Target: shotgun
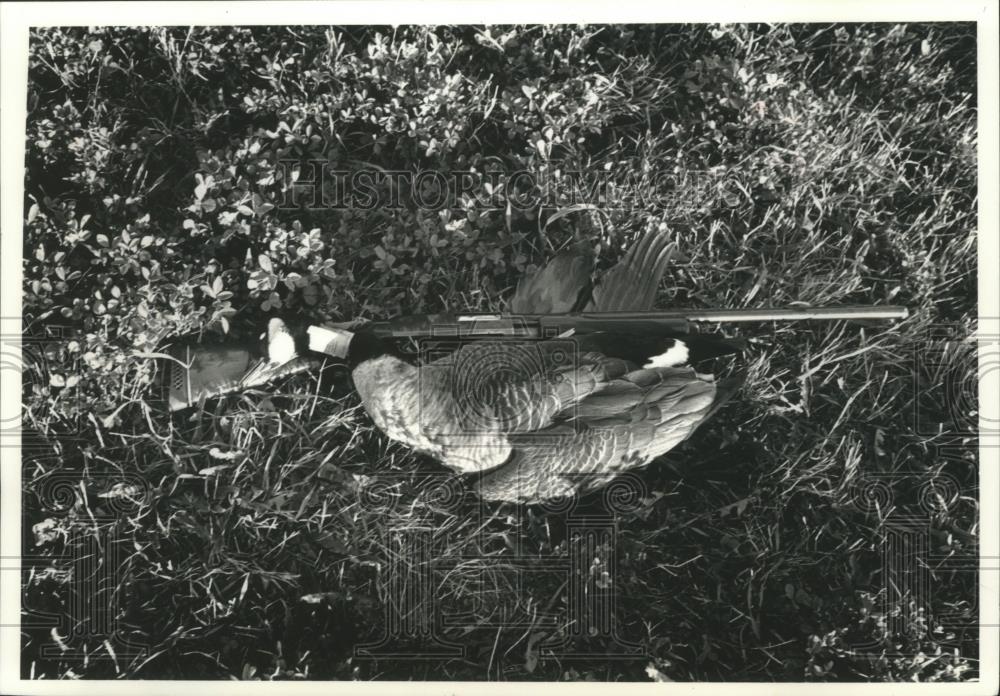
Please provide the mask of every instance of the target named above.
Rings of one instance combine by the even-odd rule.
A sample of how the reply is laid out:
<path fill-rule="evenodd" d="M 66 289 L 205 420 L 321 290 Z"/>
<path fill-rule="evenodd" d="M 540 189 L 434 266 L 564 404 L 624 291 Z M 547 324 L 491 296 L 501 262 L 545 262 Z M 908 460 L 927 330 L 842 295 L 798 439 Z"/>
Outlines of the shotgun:
<path fill-rule="evenodd" d="M 898 306 L 847 306 L 843 307 L 756 309 L 701 309 L 674 311 L 619 312 L 586 312 L 548 315 L 475 313 L 414 315 L 367 322 L 325 323 L 317 326 L 357 331 L 362 326 L 383 338 L 395 339 L 448 338 L 474 339 L 496 337 L 536 340 L 577 333 L 602 332 L 675 335 L 689 333 L 698 325 L 829 320 L 902 320 L 908 317 L 908 309 Z M 317 368 L 324 362 L 322 354 L 300 356 L 283 363 L 271 362 L 260 345 L 233 344 L 216 346 L 182 345 L 165 350 L 171 360 L 167 388 L 169 409 L 174 411 L 196 405 L 209 398 L 264 385 L 277 379 Z"/>
<path fill-rule="evenodd" d="M 603 312 L 587 312 L 541 315 L 480 313 L 415 315 L 364 324 L 377 335 L 384 338 L 467 337 L 507 336 L 526 338 L 548 338 L 572 331 L 583 333 L 599 331 L 626 333 L 689 333 L 693 325 L 708 324 L 819 320 L 902 320 L 908 316 L 908 309 L 897 306 L 862 306 L 848 307 L 724 310 L 718 309 L 675 311 Z M 327 324 L 332 327 L 350 329 L 354 324 Z"/>

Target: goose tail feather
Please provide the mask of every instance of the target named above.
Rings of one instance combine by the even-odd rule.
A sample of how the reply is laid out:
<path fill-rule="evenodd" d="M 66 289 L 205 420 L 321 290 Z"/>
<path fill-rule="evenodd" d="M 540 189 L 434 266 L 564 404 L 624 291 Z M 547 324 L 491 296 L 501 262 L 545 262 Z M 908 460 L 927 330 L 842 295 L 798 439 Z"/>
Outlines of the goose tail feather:
<path fill-rule="evenodd" d="M 668 265 L 675 252 L 676 246 L 672 243 L 670 234 L 663 230 L 646 231 L 617 264 L 604 274 L 592 289 L 590 301 L 586 307 L 587 311 L 639 311 L 652 309 L 655 301 L 657 292 Z"/>

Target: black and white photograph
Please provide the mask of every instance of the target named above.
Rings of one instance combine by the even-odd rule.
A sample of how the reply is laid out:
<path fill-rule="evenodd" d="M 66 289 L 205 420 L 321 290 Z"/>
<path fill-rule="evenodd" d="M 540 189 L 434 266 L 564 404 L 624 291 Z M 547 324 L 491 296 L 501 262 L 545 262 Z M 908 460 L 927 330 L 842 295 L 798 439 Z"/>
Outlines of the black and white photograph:
<path fill-rule="evenodd" d="M 643 684 L 756 683 L 778 691 L 821 682 L 856 687 L 930 682 L 961 694 L 995 693 L 997 682 L 997 513 L 1000 347 L 997 240 L 997 7 L 958 1 L 947 7 L 878 3 L 871 19 L 853 2 L 812 16 L 710 3 L 690 17 L 651 7 L 641 18 L 593 3 L 532 11 L 532 4 L 256 3 L 44 4 L 3 6 L 3 322 L 1 335 L 3 487 L 2 693 L 116 693 L 235 688 L 232 682 L 275 681 L 285 690 L 422 682 L 451 694 L 502 682 Z"/>

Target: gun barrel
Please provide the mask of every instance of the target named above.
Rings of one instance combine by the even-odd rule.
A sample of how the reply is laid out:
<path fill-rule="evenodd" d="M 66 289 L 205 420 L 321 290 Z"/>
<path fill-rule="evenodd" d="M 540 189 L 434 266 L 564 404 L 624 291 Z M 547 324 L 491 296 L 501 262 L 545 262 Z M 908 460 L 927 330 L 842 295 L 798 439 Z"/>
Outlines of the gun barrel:
<path fill-rule="evenodd" d="M 907 307 L 886 305 L 882 306 L 830 307 L 808 308 L 721 309 L 695 310 L 684 314 L 689 321 L 700 323 L 723 323 L 822 320 L 901 320 L 907 318 L 909 314 Z"/>

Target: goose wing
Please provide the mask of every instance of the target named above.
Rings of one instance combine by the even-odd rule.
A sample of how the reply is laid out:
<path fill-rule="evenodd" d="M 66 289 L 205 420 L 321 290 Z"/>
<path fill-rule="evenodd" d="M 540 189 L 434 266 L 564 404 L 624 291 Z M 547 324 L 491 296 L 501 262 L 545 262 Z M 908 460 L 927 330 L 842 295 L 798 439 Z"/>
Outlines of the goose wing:
<path fill-rule="evenodd" d="M 509 309 L 514 314 L 544 314 L 577 311 L 608 311 L 647 310 L 653 307 L 657 291 L 675 249 L 667 232 L 658 229 L 645 232 L 616 265 L 603 274 L 595 284 L 591 279 L 595 263 L 592 247 L 582 242 L 556 255 L 542 268 L 533 274 L 522 277 L 510 302 Z"/>
<path fill-rule="evenodd" d="M 563 313 L 579 310 L 588 297 L 594 265 L 593 251 L 586 243 L 578 243 L 571 248 L 556 255 L 543 267 L 534 273 L 522 277 L 509 304 L 509 311 L 516 314 L 540 314 Z"/>
<path fill-rule="evenodd" d="M 460 427 L 486 428 L 499 434 L 530 433 L 567 418 L 568 413 L 582 410 L 594 417 L 600 408 L 608 418 L 631 407 L 628 397 L 637 394 L 638 385 L 650 387 L 651 392 L 643 398 L 657 400 L 662 389 L 653 385 L 658 373 L 638 368 L 673 367 L 688 362 L 689 358 L 702 358 L 739 351 L 743 347 L 732 340 L 710 336 L 687 336 L 625 335 L 598 332 L 538 341 L 485 340 L 468 344 L 421 368 L 423 393 L 429 397 L 444 394 L 455 404 Z"/>
<path fill-rule="evenodd" d="M 618 263 L 606 272 L 592 288 L 590 300 L 584 307 L 587 311 L 639 311 L 652 309 L 660 283 L 675 249 L 666 231 L 652 230 L 645 233 L 629 250 Z"/>
<path fill-rule="evenodd" d="M 523 502 L 535 502 L 589 490 L 603 485 L 622 472 L 641 466 L 678 445 L 729 398 L 738 386 L 738 381 L 719 384 L 699 378 L 691 368 L 654 368 L 633 371 L 611 381 L 601 390 L 582 399 L 574 408 L 563 413 L 559 422 L 535 432 L 514 434 L 507 439 L 512 450 L 506 462 L 481 476 L 476 484 L 484 499 Z"/>

